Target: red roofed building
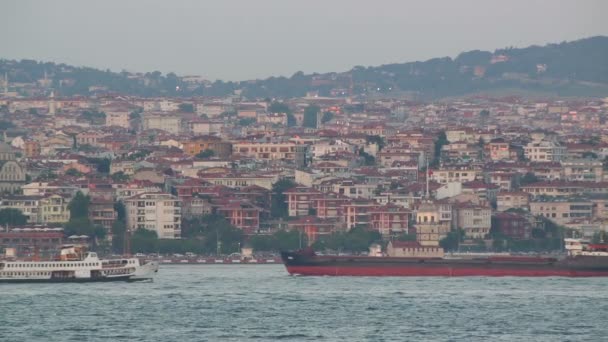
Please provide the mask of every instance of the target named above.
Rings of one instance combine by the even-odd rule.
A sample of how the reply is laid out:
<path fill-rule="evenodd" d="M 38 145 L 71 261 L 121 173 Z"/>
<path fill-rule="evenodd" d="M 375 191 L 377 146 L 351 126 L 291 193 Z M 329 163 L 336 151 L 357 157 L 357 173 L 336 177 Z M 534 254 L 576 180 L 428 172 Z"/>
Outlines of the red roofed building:
<path fill-rule="evenodd" d="M 503 212 L 494 214 L 491 219 L 491 228 L 494 235 L 499 234 L 503 236 L 515 239 L 529 239 L 531 235 L 532 225 L 525 216 L 520 214 Z"/>
<path fill-rule="evenodd" d="M 284 195 L 285 195 L 287 199 L 288 209 L 288 216 L 306 216 L 310 214 L 310 210 L 314 208 L 314 200 L 323 194 L 317 190 L 303 186 L 298 186 L 284 191 Z"/>
<path fill-rule="evenodd" d="M 218 206 L 217 213 L 223 216 L 234 226 L 243 230 L 247 234 L 251 234 L 259 230 L 260 216 L 262 209 L 246 201 L 232 201 L 232 200 Z"/>
<path fill-rule="evenodd" d="M 394 205 L 389 204 L 382 206 L 375 206 L 369 210 L 369 228 L 376 230 L 384 237 L 389 237 L 394 234 L 404 233 L 408 233 L 408 224 L 411 213 L 408 209 Z"/>
<path fill-rule="evenodd" d="M 349 201 L 347 197 L 334 193 L 324 193 L 318 197 L 314 198 L 314 208 L 316 211 L 316 216 L 320 218 L 325 218 L 338 219 L 343 216 L 343 205 Z"/>

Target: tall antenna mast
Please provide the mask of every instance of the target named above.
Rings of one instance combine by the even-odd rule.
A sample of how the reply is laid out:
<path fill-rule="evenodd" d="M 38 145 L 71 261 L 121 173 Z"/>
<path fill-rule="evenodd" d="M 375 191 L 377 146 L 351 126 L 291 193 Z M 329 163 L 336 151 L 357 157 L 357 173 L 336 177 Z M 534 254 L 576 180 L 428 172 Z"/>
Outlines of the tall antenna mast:
<path fill-rule="evenodd" d="M 430 198 L 429 193 L 429 177 L 430 173 L 429 170 L 429 166 L 428 157 L 426 157 L 426 167 L 425 171 L 426 175 L 425 174 L 426 184 L 426 196 L 425 194 L 426 199 L 428 199 Z"/>

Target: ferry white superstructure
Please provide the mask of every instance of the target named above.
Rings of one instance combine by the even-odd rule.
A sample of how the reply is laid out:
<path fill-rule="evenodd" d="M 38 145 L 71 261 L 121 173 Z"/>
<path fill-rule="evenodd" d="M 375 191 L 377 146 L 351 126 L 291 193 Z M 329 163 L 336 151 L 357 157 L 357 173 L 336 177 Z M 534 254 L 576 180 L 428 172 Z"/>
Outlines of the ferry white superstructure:
<path fill-rule="evenodd" d="M 71 246 L 62 247 L 60 259 L 50 261 L 16 261 L 0 260 L 0 282 L 93 282 L 116 281 L 134 281 L 151 279 L 158 270 L 158 262 L 154 261 L 144 263 L 136 258 L 110 259 L 99 259 L 95 252 L 89 252 L 83 253 L 79 247 Z"/>

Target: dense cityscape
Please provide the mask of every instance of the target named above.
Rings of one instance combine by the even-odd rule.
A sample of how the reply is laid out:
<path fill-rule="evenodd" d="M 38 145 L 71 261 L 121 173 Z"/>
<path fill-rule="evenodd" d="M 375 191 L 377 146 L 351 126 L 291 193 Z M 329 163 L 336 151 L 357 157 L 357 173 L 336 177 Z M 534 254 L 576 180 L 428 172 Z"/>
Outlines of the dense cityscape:
<path fill-rule="evenodd" d="M 0 101 L 0 126 L 2 130 L 0 187 L 3 193 L 0 205 L 0 245 L 26 257 L 40 251 L 52 256 L 63 243 L 84 243 L 102 254 L 156 253 L 182 255 L 217 255 L 270 253 L 309 246 L 323 253 L 367 253 L 370 246 L 440 247 L 447 252 L 559 252 L 564 237 L 574 236 L 600 242 L 608 228 L 608 100 L 600 97 L 484 94 L 429 100 L 408 92 L 368 91 L 352 81 L 354 72 L 307 78 L 301 75 L 312 89 L 297 97 L 247 97 L 237 88 L 222 96 L 141 96 L 113 91 L 106 84 L 91 85 L 81 94 L 62 95 L 62 87 L 74 84 L 78 71 L 58 73 L 56 64 L 4 60 Z M 510 61 L 509 50 L 497 51 L 460 70 L 474 78 L 483 79 L 485 71 Z M 174 76 L 177 91 L 187 85 L 191 90 L 214 86 L 199 76 Z M 151 85 L 160 75 L 122 72 L 122 77 Z M 537 63 L 531 74 L 541 75 L 552 67 Z"/>
<path fill-rule="evenodd" d="M 605 341 L 608 304 L 608 31 L 608 1 L 484 0 L 283 1 L 130 0 L 126 1 L 0 0 L 0 196 L 0 341 L 112 341 L 260 341 L 468 341 Z"/>

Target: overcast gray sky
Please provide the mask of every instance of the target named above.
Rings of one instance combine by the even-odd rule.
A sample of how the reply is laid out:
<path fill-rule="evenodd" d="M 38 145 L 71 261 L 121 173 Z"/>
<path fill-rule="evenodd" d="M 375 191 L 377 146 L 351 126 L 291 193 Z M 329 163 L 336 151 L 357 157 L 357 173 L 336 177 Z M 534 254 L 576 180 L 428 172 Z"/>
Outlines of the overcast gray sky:
<path fill-rule="evenodd" d="M 20 59 L 25 58 L 116 70 L 176 72 L 181 75 L 189 74 L 200 75 L 209 79 L 240 80 L 282 75 L 289 76 L 297 71 L 312 72 L 343 71 L 358 65 L 366 66 L 420 60 L 445 56 L 455 57 L 460 52 L 475 49 L 492 50 L 509 46 L 523 47 L 528 45 L 577 39 L 597 35 L 608 35 L 608 1 L 511 0 L 507 1 L 479 0 L 394 0 L 308 0 L 304 1 L 274 0 L 179 0 L 163 1 L 153 0 L 107 1 L 61 0 L 48 1 L 2 0 L 0 6 L 0 58 Z"/>

